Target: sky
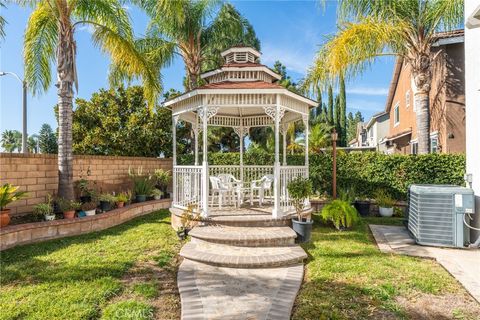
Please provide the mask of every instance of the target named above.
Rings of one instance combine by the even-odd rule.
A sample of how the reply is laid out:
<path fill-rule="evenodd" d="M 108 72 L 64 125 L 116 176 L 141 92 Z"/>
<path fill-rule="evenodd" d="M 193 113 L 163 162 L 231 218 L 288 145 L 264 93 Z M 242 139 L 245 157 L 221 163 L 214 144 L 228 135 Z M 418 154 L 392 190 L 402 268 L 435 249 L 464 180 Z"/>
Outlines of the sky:
<path fill-rule="evenodd" d="M 302 78 L 314 58 L 316 52 L 327 35 L 335 33 L 336 27 L 336 2 L 329 1 L 324 9 L 317 1 L 231 1 L 234 5 L 252 24 L 261 43 L 262 63 L 272 67 L 277 59 L 286 66 L 288 74 L 296 81 Z M 393 58 L 381 58 L 364 74 L 346 83 L 347 101 L 347 112 L 361 111 L 367 121 L 372 114 L 384 110 L 388 88 L 392 75 L 394 62 Z M 79 90 L 75 97 L 89 99 L 93 93 L 108 86 L 107 78 L 109 59 L 92 45 L 89 29 L 84 28 L 76 33 L 77 49 L 77 66 L 79 81 Z M 10 4 L 5 8 L 0 8 L 0 14 L 7 20 L 6 39 L 0 41 L 0 71 L 16 72 L 23 79 L 23 68 L 22 51 L 24 30 L 31 10 Z M 13 129 L 21 131 L 22 121 L 22 89 L 20 83 L 12 76 L 0 77 L 0 130 Z M 57 99 L 54 82 L 45 94 L 34 97 L 28 94 L 28 134 L 38 133 L 42 123 L 49 123 L 55 130 L 56 124 L 53 109 Z M 184 75 L 184 66 L 180 58 L 176 58 L 173 64 L 162 72 L 165 89 L 174 88 L 183 92 L 182 80 Z M 140 37 L 144 32 L 149 19 L 139 8 L 127 6 L 135 32 Z M 52 69 L 52 79 L 56 78 Z"/>

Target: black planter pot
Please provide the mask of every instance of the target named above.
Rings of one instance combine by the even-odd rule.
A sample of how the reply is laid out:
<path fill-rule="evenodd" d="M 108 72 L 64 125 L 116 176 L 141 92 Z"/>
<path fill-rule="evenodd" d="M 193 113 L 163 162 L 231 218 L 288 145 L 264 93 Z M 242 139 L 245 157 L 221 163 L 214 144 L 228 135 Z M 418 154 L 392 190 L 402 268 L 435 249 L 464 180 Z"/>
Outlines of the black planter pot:
<path fill-rule="evenodd" d="M 370 203 L 369 201 L 365 201 L 357 200 L 354 205 L 357 210 L 362 217 L 365 217 L 370 215 Z"/>
<path fill-rule="evenodd" d="M 147 197 L 146 195 L 137 195 L 136 194 L 135 199 L 137 203 L 140 202 L 145 202 Z"/>
<path fill-rule="evenodd" d="M 100 201 L 100 207 L 101 211 L 106 212 L 106 211 L 110 211 L 112 208 L 112 204 L 110 202 L 106 201 Z"/>
<path fill-rule="evenodd" d="M 308 242 L 310 241 L 311 237 L 311 233 L 313 222 L 313 220 L 307 221 L 305 220 L 307 219 L 302 219 L 302 221 L 300 221 L 296 218 L 292 218 L 292 226 L 293 230 L 297 233 L 297 241 L 301 243 Z"/>
<path fill-rule="evenodd" d="M 80 202 L 83 203 L 87 203 L 91 201 L 91 196 L 89 195 L 85 196 L 80 196 Z"/>

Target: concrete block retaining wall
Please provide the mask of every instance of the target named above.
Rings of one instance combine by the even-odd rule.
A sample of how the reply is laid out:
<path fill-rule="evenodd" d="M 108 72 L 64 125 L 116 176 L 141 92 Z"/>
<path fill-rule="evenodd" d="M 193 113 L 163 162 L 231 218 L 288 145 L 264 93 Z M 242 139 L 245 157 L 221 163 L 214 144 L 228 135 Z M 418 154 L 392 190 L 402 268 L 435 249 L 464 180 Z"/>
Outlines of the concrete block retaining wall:
<path fill-rule="evenodd" d="M 44 201 L 47 193 L 54 194 L 58 187 L 58 174 L 57 155 L 45 154 L 34 154 L 0 153 L 0 184 L 9 183 L 16 185 L 28 192 L 28 198 L 17 201 L 8 206 L 11 210 L 10 214 L 14 216 L 33 211 L 33 206 Z M 94 188 L 101 192 L 123 191 L 131 187 L 128 172 L 129 167 L 135 170 L 141 166 L 144 173 L 151 172 L 155 169 L 160 168 L 167 170 L 172 170 L 172 159 L 132 157 L 96 156 L 74 155 L 73 170 L 74 181 L 79 179 L 81 175 L 91 181 Z M 86 177 L 88 171 L 90 172 L 90 176 Z"/>
<path fill-rule="evenodd" d="M 97 215 L 69 220 L 64 219 L 60 220 L 49 221 L 23 224 L 8 226 L 0 229 L 0 250 L 11 248 L 20 245 L 39 242 L 47 240 L 88 233 L 90 232 L 103 230 L 123 223 L 136 217 L 142 216 L 161 209 L 168 209 L 171 205 L 171 199 L 163 199 L 134 204 Z"/>

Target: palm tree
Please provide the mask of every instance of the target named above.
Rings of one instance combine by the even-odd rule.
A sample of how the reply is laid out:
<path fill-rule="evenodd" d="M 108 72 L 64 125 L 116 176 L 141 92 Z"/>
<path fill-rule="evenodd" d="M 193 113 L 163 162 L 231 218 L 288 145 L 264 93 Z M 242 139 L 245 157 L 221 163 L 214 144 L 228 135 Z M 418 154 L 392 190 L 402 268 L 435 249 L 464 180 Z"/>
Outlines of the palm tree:
<path fill-rule="evenodd" d="M 180 55 L 184 61 L 186 72 L 186 89 L 190 90 L 198 86 L 201 72 L 209 68 L 214 68 L 221 64 L 220 52 L 234 45 L 241 44 L 252 46 L 259 50 L 260 45 L 252 26 L 232 5 L 228 3 L 221 5 L 217 15 L 213 17 L 219 6 L 220 1 L 204 0 L 132 0 L 132 2 L 142 7 L 151 18 L 145 39 L 137 41 L 140 50 L 148 53 L 161 51 L 166 60 L 171 61 L 175 54 Z M 122 76 L 118 76 L 117 80 L 122 80 Z"/>
<path fill-rule="evenodd" d="M 3 149 L 7 152 L 11 153 L 16 150 L 19 152 L 21 150 L 22 140 L 22 135 L 19 131 L 15 130 L 5 130 L 2 134 L 1 141 L 1 145 Z"/>
<path fill-rule="evenodd" d="M 6 21 L 1 15 L 0 18 L 0 39 L 3 39 L 5 36 L 5 31 L 4 29 L 7 22 Z M 5 4 L 2 2 L 0 2 L 0 9 L 1 11 L 4 7 L 5 9 Z"/>
<path fill-rule="evenodd" d="M 418 0 L 342 0 L 339 4 L 339 14 L 340 26 L 336 35 L 328 38 L 319 51 L 313 65 L 308 72 L 306 84 L 311 86 L 331 82 L 343 74 L 351 77 L 361 72 L 371 65 L 377 57 L 385 55 L 394 55 L 411 67 L 413 84 L 415 88 L 415 102 L 417 113 L 417 132 L 419 153 L 428 153 L 430 148 L 429 141 L 429 98 L 432 79 L 432 65 L 437 55 L 432 53 L 432 46 L 437 40 L 436 31 L 448 31 L 458 27 L 463 22 L 463 0 L 438 0 L 434 1 Z"/>
<path fill-rule="evenodd" d="M 57 73 L 58 115 L 59 128 L 58 135 L 58 162 L 59 172 L 58 195 L 68 199 L 73 199 L 74 195 L 73 189 L 72 118 L 72 111 L 74 88 L 78 91 L 78 83 L 76 65 L 76 43 L 74 36 L 81 26 L 87 25 L 93 28 L 92 41 L 102 51 L 109 54 L 114 65 L 122 64 L 122 69 L 126 75 L 142 77 L 149 100 L 153 103 L 160 90 L 159 73 L 159 68 L 151 68 L 151 62 L 135 49 L 133 42 L 133 33 L 128 15 L 119 0 L 34 0 L 30 1 L 16 0 L 21 4 L 27 3 L 33 5 L 33 11 L 29 19 L 25 32 L 24 49 L 25 79 L 30 90 L 35 95 L 47 90 L 51 83 L 51 63 L 55 60 Z"/>

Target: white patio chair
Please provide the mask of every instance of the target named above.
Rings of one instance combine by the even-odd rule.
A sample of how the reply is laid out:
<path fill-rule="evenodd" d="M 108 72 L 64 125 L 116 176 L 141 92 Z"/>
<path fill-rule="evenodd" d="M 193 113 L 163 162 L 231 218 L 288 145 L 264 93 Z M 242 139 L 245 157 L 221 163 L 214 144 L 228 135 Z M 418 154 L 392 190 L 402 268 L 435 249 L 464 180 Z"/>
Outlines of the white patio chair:
<path fill-rule="evenodd" d="M 244 194 L 243 181 L 236 179 L 234 175 L 230 174 L 219 174 L 217 177 L 231 190 L 231 194 L 232 198 L 235 194 L 237 199 L 236 203 L 235 201 L 235 206 L 238 207 L 243 203 Z"/>
<path fill-rule="evenodd" d="M 259 206 L 261 206 L 264 200 L 266 194 L 270 195 L 271 197 L 271 190 L 272 184 L 274 180 L 274 176 L 270 174 L 263 176 L 261 179 L 257 180 L 253 180 L 251 183 L 250 190 L 250 205 L 253 205 L 254 192 L 258 193 Z"/>
<path fill-rule="evenodd" d="M 211 175 L 210 180 L 212 187 L 211 192 L 212 190 L 212 195 L 211 204 L 213 207 L 214 203 L 215 197 L 217 194 L 218 200 L 219 208 L 222 208 L 223 201 L 224 199 L 226 200 L 229 196 L 231 200 L 231 198 L 232 190 L 226 185 L 222 182 L 220 178 Z"/>

